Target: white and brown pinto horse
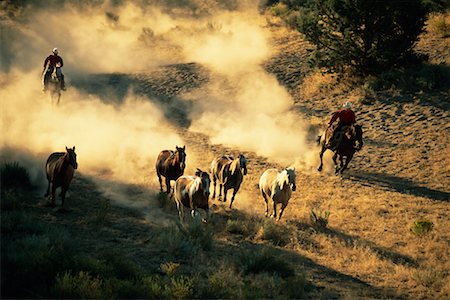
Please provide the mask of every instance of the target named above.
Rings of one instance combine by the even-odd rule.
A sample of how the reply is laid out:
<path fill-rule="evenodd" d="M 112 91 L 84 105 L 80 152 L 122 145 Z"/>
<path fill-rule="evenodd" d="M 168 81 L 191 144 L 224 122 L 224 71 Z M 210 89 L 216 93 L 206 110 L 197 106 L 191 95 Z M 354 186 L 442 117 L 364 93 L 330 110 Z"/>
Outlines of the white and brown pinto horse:
<path fill-rule="evenodd" d="M 244 176 L 247 174 L 247 161 L 244 155 L 240 154 L 239 156 L 235 158 L 229 155 L 220 156 L 214 159 L 211 164 L 211 171 L 213 179 L 214 186 L 214 190 L 212 198 L 215 198 L 216 194 L 216 182 L 219 181 L 219 200 L 221 199 L 222 193 L 222 189 L 223 187 L 224 197 L 223 201 L 227 202 L 227 193 L 229 189 L 233 189 L 233 193 L 229 207 L 231 208 L 235 198 L 236 193 L 238 192 Z"/>
<path fill-rule="evenodd" d="M 61 186 L 61 210 L 64 210 L 64 205 L 65 195 L 68 189 L 70 184 L 73 177 L 74 171 L 78 166 L 76 158 L 75 145 L 72 149 L 66 147 L 66 152 L 56 152 L 51 154 L 48 158 L 46 164 L 46 174 L 48 182 L 48 187 L 46 192 L 45 197 L 51 196 L 51 201 L 50 205 L 55 207 L 55 193 L 57 188 Z M 49 193 L 51 188 L 51 194 Z"/>
<path fill-rule="evenodd" d="M 169 195 L 171 191 L 171 187 L 170 182 L 172 180 L 174 181 L 184 174 L 184 170 L 186 165 L 185 161 L 186 159 L 185 146 L 181 147 L 176 146 L 176 151 L 168 150 L 164 150 L 160 152 L 157 158 L 156 163 L 156 170 L 160 186 L 160 191 L 163 192 L 162 180 L 161 176 L 165 177 L 166 190 Z"/>
<path fill-rule="evenodd" d="M 265 215 L 267 218 L 269 211 L 269 200 L 270 198 L 273 205 L 273 212 L 271 216 L 274 218 L 277 218 L 277 221 L 281 219 L 283 213 L 291 197 L 292 191 L 296 191 L 296 179 L 295 168 L 286 168 L 280 172 L 276 169 L 269 169 L 264 172 L 260 178 L 259 185 L 260 190 L 263 197 L 266 205 Z M 277 216 L 276 205 L 281 202 L 281 207 L 278 219 Z"/>
<path fill-rule="evenodd" d="M 194 217 L 198 214 L 197 210 L 198 208 L 202 209 L 206 212 L 207 218 L 209 215 L 209 203 L 208 203 L 210 192 L 210 177 L 208 173 L 201 170 L 197 169 L 195 176 L 182 176 L 177 179 L 174 186 L 174 194 L 177 207 L 179 214 L 180 220 L 182 223 L 184 216 L 184 209 L 185 207 L 190 209 L 192 217 Z M 202 220 L 206 223 L 206 218 Z"/>

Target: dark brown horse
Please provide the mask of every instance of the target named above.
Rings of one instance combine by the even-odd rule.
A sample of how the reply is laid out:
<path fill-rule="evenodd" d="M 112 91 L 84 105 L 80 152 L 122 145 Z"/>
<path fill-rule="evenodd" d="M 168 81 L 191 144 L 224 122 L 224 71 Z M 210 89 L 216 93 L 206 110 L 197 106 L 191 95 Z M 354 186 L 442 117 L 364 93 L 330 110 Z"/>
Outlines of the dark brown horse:
<path fill-rule="evenodd" d="M 161 176 L 165 177 L 166 189 L 167 193 L 170 194 L 171 188 L 170 181 L 173 180 L 174 181 L 184 174 L 186 154 L 185 151 L 185 146 L 181 147 L 176 146 L 176 151 L 168 150 L 164 150 L 160 152 L 156 161 L 156 170 L 160 185 L 160 191 L 163 191 L 162 181 Z"/>
<path fill-rule="evenodd" d="M 236 193 L 239 191 L 240 186 L 243 181 L 243 177 L 247 174 L 247 161 L 244 155 L 240 154 L 237 158 L 229 155 L 225 155 L 217 157 L 212 161 L 211 165 L 211 169 L 213 180 L 214 186 L 214 190 L 212 198 L 215 198 L 216 194 L 216 182 L 219 181 L 219 200 L 221 199 L 223 187 L 224 197 L 223 201 L 226 202 L 227 200 L 227 193 L 229 189 L 233 189 L 233 193 L 229 207 L 231 208 L 235 198 Z"/>
<path fill-rule="evenodd" d="M 323 164 L 322 159 L 323 155 L 326 150 L 330 150 L 334 152 L 333 159 L 335 166 L 335 174 L 342 174 L 347 167 L 349 163 L 353 157 L 354 153 L 362 148 L 363 144 L 363 133 L 361 125 L 350 125 L 348 126 L 343 126 L 340 130 L 340 132 L 336 132 L 336 134 L 340 134 L 340 140 L 336 146 L 333 150 L 329 148 L 326 143 L 328 139 L 327 134 L 329 134 L 328 130 L 325 131 L 321 137 L 319 137 L 318 142 L 321 147 L 320 154 L 319 152 L 320 160 L 320 166 L 318 167 L 318 171 L 322 171 Z M 339 159 L 340 163 L 338 166 L 337 159 Z"/>
<path fill-rule="evenodd" d="M 50 205 L 55 207 L 55 193 L 57 188 L 61 186 L 61 210 L 64 210 L 64 205 L 65 195 L 68 189 L 70 184 L 73 177 L 74 171 L 78 166 L 76 158 L 75 145 L 72 149 L 66 147 L 66 152 L 56 152 L 51 154 L 48 158 L 46 164 L 46 172 L 48 183 L 48 187 L 45 196 L 47 198 L 50 194 L 50 186 L 51 188 L 51 201 Z"/>

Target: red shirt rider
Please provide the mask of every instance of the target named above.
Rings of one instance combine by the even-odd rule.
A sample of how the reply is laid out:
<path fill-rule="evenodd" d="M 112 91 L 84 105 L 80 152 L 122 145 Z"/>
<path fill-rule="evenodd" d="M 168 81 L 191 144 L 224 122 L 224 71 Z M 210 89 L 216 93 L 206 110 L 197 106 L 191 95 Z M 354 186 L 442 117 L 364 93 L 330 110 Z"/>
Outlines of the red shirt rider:
<path fill-rule="evenodd" d="M 57 55 L 57 50 L 55 54 L 53 54 L 49 55 L 45 60 L 44 63 L 44 69 L 49 61 L 50 63 L 50 67 L 55 67 L 57 63 L 60 63 L 60 67 L 63 67 L 63 61 L 61 57 Z"/>
<path fill-rule="evenodd" d="M 54 53 L 47 56 L 47 57 L 44 62 L 44 68 L 46 67 L 48 62 L 50 62 L 50 67 L 55 68 L 57 63 L 59 63 L 61 68 L 64 64 L 62 60 L 61 56 L 58 56 L 58 49 L 56 48 L 54 48 L 52 52 Z"/>
<path fill-rule="evenodd" d="M 355 114 L 351 109 L 352 104 L 351 102 L 347 102 L 342 106 L 345 107 L 335 112 L 330 120 L 328 124 L 331 125 L 339 118 L 340 122 L 340 124 L 351 124 L 356 123 L 356 118 Z"/>

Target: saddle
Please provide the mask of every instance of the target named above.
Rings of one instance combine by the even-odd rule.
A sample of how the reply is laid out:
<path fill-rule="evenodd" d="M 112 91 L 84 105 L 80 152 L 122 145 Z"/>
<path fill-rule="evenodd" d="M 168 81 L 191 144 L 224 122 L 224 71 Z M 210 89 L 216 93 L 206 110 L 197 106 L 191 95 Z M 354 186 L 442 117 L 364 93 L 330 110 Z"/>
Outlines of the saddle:
<path fill-rule="evenodd" d="M 347 139 L 351 139 L 353 135 L 351 129 L 350 131 L 351 125 L 347 125 L 339 123 L 331 125 L 326 131 L 325 138 L 325 143 L 326 147 L 333 151 L 337 149 L 341 143 L 343 139 L 344 135 L 345 137 L 346 135 Z"/>

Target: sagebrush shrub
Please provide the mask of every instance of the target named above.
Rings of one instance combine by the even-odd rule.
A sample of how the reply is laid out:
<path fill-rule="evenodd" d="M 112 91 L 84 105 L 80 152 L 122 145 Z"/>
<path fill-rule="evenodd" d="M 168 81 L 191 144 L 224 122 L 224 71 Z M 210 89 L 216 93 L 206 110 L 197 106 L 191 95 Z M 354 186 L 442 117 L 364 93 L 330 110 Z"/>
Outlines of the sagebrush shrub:
<path fill-rule="evenodd" d="M 32 186 L 29 173 L 27 169 L 19 164 L 18 162 L 7 162 L 2 164 L 0 168 L 1 188 L 2 191 L 14 188 L 19 188 L 30 189 Z"/>
<path fill-rule="evenodd" d="M 329 218 L 330 212 L 328 211 L 317 211 L 313 209 L 311 209 L 310 216 L 310 220 L 312 225 L 317 228 L 327 228 L 329 222 Z"/>
<path fill-rule="evenodd" d="M 258 237 L 264 240 L 266 240 L 270 241 L 275 245 L 279 246 L 283 246 L 289 243 L 290 239 L 289 240 L 290 236 L 289 233 L 285 227 L 279 224 L 275 223 L 272 219 L 267 219 L 263 224 L 259 232 L 258 233 Z"/>
<path fill-rule="evenodd" d="M 418 220 L 414 221 L 410 228 L 410 231 L 414 234 L 418 236 L 423 236 L 427 234 L 432 230 L 434 226 L 433 222 L 426 220 Z"/>

